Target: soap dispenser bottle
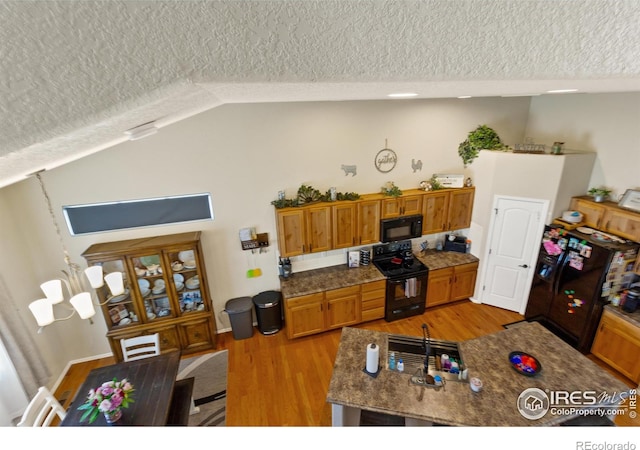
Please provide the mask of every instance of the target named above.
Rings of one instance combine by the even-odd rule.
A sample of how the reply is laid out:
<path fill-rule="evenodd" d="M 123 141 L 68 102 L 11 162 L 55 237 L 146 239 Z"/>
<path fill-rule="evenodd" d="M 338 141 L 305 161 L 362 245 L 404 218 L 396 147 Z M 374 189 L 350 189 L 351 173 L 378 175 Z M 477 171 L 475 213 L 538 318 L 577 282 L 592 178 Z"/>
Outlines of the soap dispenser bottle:
<path fill-rule="evenodd" d="M 394 370 L 396 369 L 395 352 L 391 352 L 390 354 L 389 361 L 389 368 L 390 370 Z"/>

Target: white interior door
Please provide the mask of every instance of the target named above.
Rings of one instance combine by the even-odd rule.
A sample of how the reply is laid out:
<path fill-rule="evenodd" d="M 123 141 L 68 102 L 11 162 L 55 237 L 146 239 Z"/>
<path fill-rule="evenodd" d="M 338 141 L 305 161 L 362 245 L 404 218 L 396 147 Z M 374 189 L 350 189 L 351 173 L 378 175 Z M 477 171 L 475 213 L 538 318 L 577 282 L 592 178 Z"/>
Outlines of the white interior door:
<path fill-rule="evenodd" d="M 533 277 L 540 239 L 544 229 L 543 217 L 545 217 L 548 209 L 548 201 L 544 200 L 495 196 L 493 208 L 494 213 L 491 219 L 486 256 L 487 262 L 482 289 L 482 303 L 506 309 L 524 314 Z"/>

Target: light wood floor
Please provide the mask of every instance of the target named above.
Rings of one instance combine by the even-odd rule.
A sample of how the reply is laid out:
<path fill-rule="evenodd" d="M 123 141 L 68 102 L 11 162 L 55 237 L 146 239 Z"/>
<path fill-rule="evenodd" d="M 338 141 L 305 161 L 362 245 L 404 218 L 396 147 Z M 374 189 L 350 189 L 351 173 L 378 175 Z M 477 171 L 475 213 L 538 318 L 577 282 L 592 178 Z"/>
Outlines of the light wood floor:
<path fill-rule="evenodd" d="M 226 426 L 331 426 L 331 406 L 325 401 L 342 330 L 335 330 L 312 336 L 288 341 L 284 330 L 269 336 L 262 335 L 256 328 L 253 337 L 235 341 L 231 332 L 218 335 L 218 350 L 229 349 Z M 393 322 L 379 320 L 361 324 L 356 327 L 398 334 L 422 336 L 422 323 L 428 323 L 432 338 L 461 341 L 501 331 L 504 325 L 524 319 L 520 314 L 489 306 L 475 304 L 469 301 L 462 301 L 454 304 L 428 309 L 424 314 Z M 57 398 L 64 400 L 63 405 L 67 409 L 78 387 L 93 368 L 113 363 L 113 358 L 105 358 L 72 366 L 55 392 Z M 630 380 L 612 372 L 632 387 Z"/>

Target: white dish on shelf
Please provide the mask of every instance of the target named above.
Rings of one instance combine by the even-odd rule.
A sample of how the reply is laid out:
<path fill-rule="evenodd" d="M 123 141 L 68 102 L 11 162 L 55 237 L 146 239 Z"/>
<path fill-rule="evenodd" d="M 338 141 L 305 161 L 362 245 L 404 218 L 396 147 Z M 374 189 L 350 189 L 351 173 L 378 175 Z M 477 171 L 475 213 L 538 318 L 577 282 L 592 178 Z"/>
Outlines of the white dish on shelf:
<path fill-rule="evenodd" d="M 145 297 L 151 293 L 151 290 L 148 288 L 143 289 L 145 290 L 141 289 L 140 292 L 142 297 Z"/>
<path fill-rule="evenodd" d="M 151 320 L 155 319 L 156 317 L 157 316 L 153 313 L 148 313 L 147 316 L 148 319 Z"/>
<path fill-rule="evenodd" d="M 191 249 L 187 251 L 182 251 L 178 253 L 178 259 L 184 263 L 194 260 L 194 253 Z"/>
<path fill-rule="evenodd" d="M 179 274 L 177 273 L 173 275 L 174 282 L 177 283 L 183 283 L 184 281 L 184 276 L 181 274 Z"/>
<path fill-rule="evenodd" d="M 164 286 L 160 287 L 155 287 L 152 289 L 152 293 L 155 295 L 161 294 L 165 292 L 165 290 L 166 290 Z"/>
<path fill-rule="evenodd" d="M 131 323 L 131 319 L 129 318 L 123 318 L 119 323 L 119 325 L 124 325 L 129 324 Z"/>
<path fill-rule="evenodd" d="M 147 279 L 141 278 L 138 279 L 138 284 L 140 288 L 140 290 L 149 289 L 150 287 L 150 283 Z"/>
<path fill-rule="evenodd" d="M 196 276 L 189 278 L 185 283 L 186 287 L 189 289 L 195 289 L 199 287 L 200 286 L 200 282 L 198 276 Z"/>
<path fill-rule="evenodd" d="M 165 288 L 165 283 L 163 279 L 156 279 L 154 282 L 154 288 Z"/>
<path fill-rule="evenodd" d="M 109 299 L 109 303 L 117 303 L 126 300 L 129 296 L 129 290 L 127 289 L 124 290 L 126 291 L 122 294 L 117 295 L 110 298 Z"/>
<path fill-rule="evenodd" d="M 594 233 L 595 230 L 592 229 L 588 227 L 577 227 L 576 230 L 584 234 L 590 235 Z"/>
<path fill-rule="evenodd" d="M 177 291 L 181 291 L 184 287 L 184 283 L 180 282 L 176 282 L 175 285 Z"/>
<path fill-rule="evenodd" d="M 196 267 L 196 263 L 194 259 L 192 259 L 184 262 L 184 268 L 187 269 L 195 269 Z"/>

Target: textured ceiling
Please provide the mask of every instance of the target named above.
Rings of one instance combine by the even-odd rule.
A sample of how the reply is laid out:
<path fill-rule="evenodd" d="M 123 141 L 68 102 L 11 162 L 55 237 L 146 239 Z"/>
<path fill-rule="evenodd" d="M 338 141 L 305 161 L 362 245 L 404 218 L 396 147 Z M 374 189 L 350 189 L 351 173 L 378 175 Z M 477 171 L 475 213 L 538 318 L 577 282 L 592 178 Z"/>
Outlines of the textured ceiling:
<path fill-rule="evenodd" d="M 155 119 L 159 127 L 225 103 L 283 101 L 383 99 L 389 92 L 414 90 L 421 98 L 531 94 L 558 88 L 577 88 L 584 92 L 640 92 L 640 3 L 636 0 L 554 0 L 296 1 L 0 1 L 0 187 L 23 179 L 26 174 L 44 168 L 51 168 L 125 140 L 124 131 Z"/>

